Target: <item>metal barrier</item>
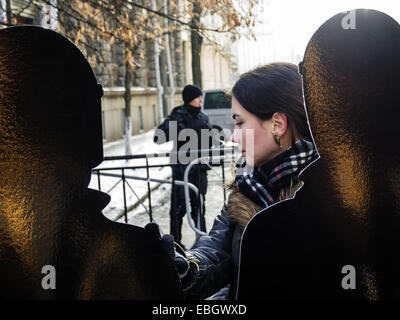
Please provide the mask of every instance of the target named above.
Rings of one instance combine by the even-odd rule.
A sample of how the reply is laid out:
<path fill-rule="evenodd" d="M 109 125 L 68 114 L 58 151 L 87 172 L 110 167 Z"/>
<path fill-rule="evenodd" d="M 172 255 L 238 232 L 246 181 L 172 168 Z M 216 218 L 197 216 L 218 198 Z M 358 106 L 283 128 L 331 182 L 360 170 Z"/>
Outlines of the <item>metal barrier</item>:
<path fill-rule="evenodd" d="M 186 210 L 187 219 L 191 228 L 195 231 L 198 236 L 206 233 L 194 226 L 190 212 L 190 204 L 189 189 L 193 190 L 199 198 L 200 204 L 198 215 L 201 215 L 202 204 L 203 200 L 196 186 L 188 181 L 189 172 L 195 164 L 201 163 L 212 167 L 221 166 L 222 172 L 222 183 L 224 186 L 225 180 L 225 162 L 233 160 L 235 156 L 236 147 L 231 147 L 227 148 L 219 148 L 184 151 L 185 152 L 174 152 L 154 154 L 144 154 L 125 156 L 117 156 L 105 157 L 103 164 L 109 161 L 122 160 L 145 160 L 145 165 L 138 165 L 134 166 L 130 165 L 125 166 L 105 167 L 94 168 L 91 173 L 97 176 L 98 189 L 101 191 L 102 186 L 101 177 L 114 177 L 120 179 L 105 193 L 110 193 L 122 181 L 123 203 L 124 208 L 123 215 L 127 224 L 128 222 L 127 192 L 126 187 L 128 187 L 137 199 L 139 204 L 144 208 L 149 217 L 149 221 L 153 222 L 151 195 L 152 191 L 150 186 L 150 182 L 156 182 L 162 184 L 172 184 L 184 186 Z M 168 164 L 149 164 L 149 159 L 155 158 L 160 159 L 166 159 L 181 153 L 200 155 L 209 154 L 200 158 L 196 158 L 189 163 L 185 171 L 184 177 L 184 181 L 169 179 L 150 178 L 150 169 L 168 167 L 172 167 L 177 164 L 166 163 Z M 144 199 L 139 197 L 128 181 L 129 180 L 139 180 L 147 182 L 147 194 L 146 198 L 149 202 L 148 209 L 144 204 Z M 146 169 L 146 177 L 138 175 L 126 174 L 127 170 L 135 170 L 138 169 Z M 226 191 L 223 187 L 224 203 L 226 200 Z M 120 174 L 110 173 L 110 171 L 120 171 Z"/>

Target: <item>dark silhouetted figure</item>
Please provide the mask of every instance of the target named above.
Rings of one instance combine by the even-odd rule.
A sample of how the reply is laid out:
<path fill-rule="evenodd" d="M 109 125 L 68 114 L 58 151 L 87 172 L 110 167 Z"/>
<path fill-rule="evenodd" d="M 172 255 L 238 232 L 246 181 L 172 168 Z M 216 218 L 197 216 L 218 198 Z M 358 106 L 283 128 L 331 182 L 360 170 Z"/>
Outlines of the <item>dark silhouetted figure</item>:
<path fill-rule="evenodd" d="M 56 32 L 32 26 L 23 26 L 0 30 L 0 297 L 18 299 L 138 299 L 181 298 L 179 283 L 174 267 L 169 259 L 159 248 L 159 243 L 154 235 L 139 227 L 115 223 L 105 218 L 101 212 L 110 200 L 108 195 L 88 188 L 92 168 L 103 161 L 101 121 L 101 106 L 102 88 L 97 82 L 90 66 L 78 48 L 71 42 Z"/>
<path fill-rule="evenodd" d="M 400 145 L 398 141 L 400 130 L 398 122 L 400 114 L 400 26 L 395 20 L 385 14 L 372 10 L 358 10 L 335 15 L 320 27 L 309 42 L 300 71 L 303 77 L 305 99 L 310 125 L 320 158 L 299 177 L 305 183 L 292 200 L 281 202 L 259 214 L 250 222 L 243 236 L 238 298 L 279 299 L 400 299 Z"/>

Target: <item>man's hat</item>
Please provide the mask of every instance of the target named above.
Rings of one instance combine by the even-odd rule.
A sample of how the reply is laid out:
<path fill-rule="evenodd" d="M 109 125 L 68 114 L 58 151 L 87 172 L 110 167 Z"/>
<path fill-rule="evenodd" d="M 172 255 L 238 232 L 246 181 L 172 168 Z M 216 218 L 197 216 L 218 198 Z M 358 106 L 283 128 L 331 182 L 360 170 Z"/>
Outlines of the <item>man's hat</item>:
<path fill-rule="evenodd" d="M 196 98 L 202 95 L 202 92 L 200 88 L 194 85 L 186 85 L 183 90 L 182 93 L 183 100 L 186 104 L 190 102 Z"/>

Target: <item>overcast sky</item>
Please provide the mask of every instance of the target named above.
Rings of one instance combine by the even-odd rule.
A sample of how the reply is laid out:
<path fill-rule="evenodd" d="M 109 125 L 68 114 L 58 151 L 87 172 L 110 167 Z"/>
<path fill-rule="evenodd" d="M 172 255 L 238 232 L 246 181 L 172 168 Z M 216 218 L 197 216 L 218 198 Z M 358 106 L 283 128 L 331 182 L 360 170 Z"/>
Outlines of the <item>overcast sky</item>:
<path fill-rule="evenodd" d="M 262 21 L 257 30 L 258 37 L 256 41 L 240 40 L 238 47 L 238 63 L 239 73 L 242 73 L 258 65 L 274 61 L 287 61 L 298 63 L 302 58 L 307 44 L 313 34 L 324 22 L 337 13 L 359 8 L 367 8 L 381 11 L 389 15 L 400 22 L 400 0 L 342 0 L 328 1 L 314 0 L 260 0 L 264 2 L 264 12 L 261 17 Z"/>

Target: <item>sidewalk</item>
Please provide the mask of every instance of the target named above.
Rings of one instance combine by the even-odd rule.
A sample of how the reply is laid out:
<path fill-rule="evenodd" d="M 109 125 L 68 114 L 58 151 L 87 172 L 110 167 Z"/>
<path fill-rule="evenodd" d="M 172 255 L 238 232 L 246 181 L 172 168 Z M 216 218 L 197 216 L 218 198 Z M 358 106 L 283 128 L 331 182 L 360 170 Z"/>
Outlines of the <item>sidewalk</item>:
<path fill-rule="evenodd" d="M 131 137 L 131 146 L 132 154 L 158 153 L 159 152 L 169 152 L 172 148 L 172 142 L 168 142 L 164 144 L 159 145 L 153 142 L 153 138 L 155 129 L 150 130 L 150 131 L 137 135 Z M 121 139 L 119 140 L 103 144 L 104 156 L 125 155 L 125 139 Z"/>

